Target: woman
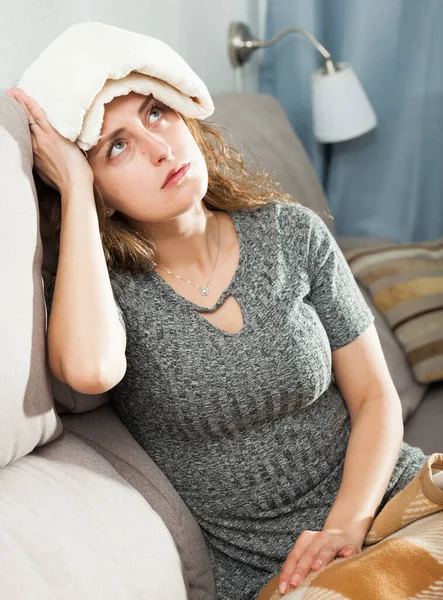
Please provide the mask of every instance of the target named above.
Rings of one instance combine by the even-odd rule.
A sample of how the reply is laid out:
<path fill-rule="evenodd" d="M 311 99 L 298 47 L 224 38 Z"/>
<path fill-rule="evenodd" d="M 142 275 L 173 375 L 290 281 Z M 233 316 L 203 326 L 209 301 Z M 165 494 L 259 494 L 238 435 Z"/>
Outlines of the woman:
<path fill-rule="evenodd" d="M 49 366 L 55 377 L 86 394 L 108 391 L 123 422 L 174 485 L 200 524 L 209 548 L 219 600 L 253 600 L 273 574 L 280 572 L 281 593 L 334 559 L 359 553 L 372 521 L 384 505 L 414 477 L 427 459 L 423 452 L 402 442 L 403 432 L 400 402 L 385 362 L 371 314 L 336 243 L 319 216 L 276 189 L 268 175 L 251 175 L 236 152 L 226 146 L 216 129 L 201 120 L 189 119 L 151 97 L 131 92 L 106 104 L 100 142 L 85 154 L 52 127 L 38 104 L 19 89 L 7 91 L 25 108 L 31 128 L 36 174 L 61 197 L 47 206 L 60 227 L 58 268 L 48 327 Z M 125 128 L 115 139 L 114 130 Z"/>

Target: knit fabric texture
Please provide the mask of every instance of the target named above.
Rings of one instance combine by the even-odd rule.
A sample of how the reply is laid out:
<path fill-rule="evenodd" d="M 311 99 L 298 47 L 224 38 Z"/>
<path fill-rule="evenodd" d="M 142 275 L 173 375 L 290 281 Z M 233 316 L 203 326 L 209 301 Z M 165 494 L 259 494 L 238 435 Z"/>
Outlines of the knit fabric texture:
<path fill-rule="evenodd" d="M 229 285 L 212 308 L 200 307 L 177 294 L 156 271 L 146 275 L 110 272 L 116 302 L 127 331 L 127 371 L 122 381 L 109 392 L 123 423 L 170 480 L 199 523 L 208 546 L 215 577 L 218 600 L 254 600 L 267 581 L 277 574 L 303 529 L 321 530 L 341 484 L 346 449 L 351 429 L 349 414 L 332 372 L 331 352 L 353 341 L 373 323 L 374 317 L 362 296 L 340 249 L 322 219 L 314 211 L 300 205 L 272 202 L 264 206 L 229 211 L 240 242 L 240 262 Z M 379 512 L 390 498 L 405 487 L 427 461 L 424 452 L 403 442 Z M 232 294 L 242 309 L 244 326 L 237 334 L 221 330 L 197 313 L 215 311 Z"/>

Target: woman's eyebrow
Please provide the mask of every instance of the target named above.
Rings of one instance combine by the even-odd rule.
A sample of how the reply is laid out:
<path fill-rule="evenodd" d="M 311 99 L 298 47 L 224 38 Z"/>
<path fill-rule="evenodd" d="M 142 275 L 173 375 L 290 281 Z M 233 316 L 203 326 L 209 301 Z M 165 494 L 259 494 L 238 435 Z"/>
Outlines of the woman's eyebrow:
<path fill-rule="evenodd" d="M 106 137 L 102 137 L 96 146 L 96 153 L 98 154 L 105 143 L 113 138 L 117 137 L 125 128 L 118 128 Z M 153 95 L 151 94 L 145 98 L 142 103 L 138 109 L 138 115 L 141 115 L 145 109 L 154 99 Z"/>

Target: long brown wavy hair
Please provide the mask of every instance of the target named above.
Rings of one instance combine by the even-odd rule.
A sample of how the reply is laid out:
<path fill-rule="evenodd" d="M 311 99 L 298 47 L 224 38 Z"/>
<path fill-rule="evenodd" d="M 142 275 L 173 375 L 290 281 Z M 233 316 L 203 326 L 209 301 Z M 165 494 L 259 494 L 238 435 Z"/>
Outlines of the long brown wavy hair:
<path fill-rule="evenodd" d="M 206 209 L 235 210 L 261 206 L 273 202 L 299 204 L 291 195 L 281 190 L 281 186 L 264 170 L 256 172 L 249 169 L 242 154 L 226 143 L 221 132 L 224 129 L 214 123 L 185 117 L 180 115 L 186 124 L 201 150 L 208 168 L 208 189 L 202 201 Z M 103 249 L 108 268 L 138 274 L 147 274 L 153 270 L 156 257 L 156 248 L 154 242 L 146 235 L 142 235 L 130 226 L 124 214 L 117 211 L 110 217 L 106 216 L 105 202 L 102 193 L 94 182 L 93 189 Z M 34 170 L 34 176 L 41 214 L 41 233 L 44 247 L 47 243 L 58 260 L 61 220 L 61 209 L 60 194 L 42 181 Z"/>

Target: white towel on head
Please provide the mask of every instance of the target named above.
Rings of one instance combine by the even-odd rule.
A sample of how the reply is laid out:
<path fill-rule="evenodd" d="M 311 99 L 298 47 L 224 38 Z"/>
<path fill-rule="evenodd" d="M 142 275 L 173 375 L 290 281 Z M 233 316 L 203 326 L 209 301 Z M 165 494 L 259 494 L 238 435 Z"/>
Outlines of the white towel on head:
<path fill-rule="evenodd" d="M 35 99 L 44 111 L 50 123 L 60 134 L 74 142 L 85 151 L 96 145 L 100 137 L 104 114 L 104 104 L 110 102 L 114 97 L 125 95 L 132 91 L 145 95 L 153 94 L 157 99 L 185 116 L 203 119 L 214 113 L 214 106 L 206 86 L 185 61 L 169 46 L 158 39 L 105 24 L 93 22 L 77 23 L 67 29 L 45 48 L 38 58 L 27 68 L 16 86 Z"/>

